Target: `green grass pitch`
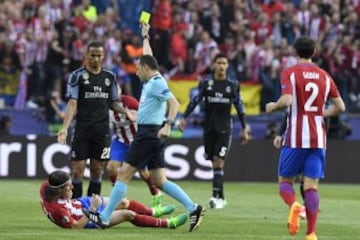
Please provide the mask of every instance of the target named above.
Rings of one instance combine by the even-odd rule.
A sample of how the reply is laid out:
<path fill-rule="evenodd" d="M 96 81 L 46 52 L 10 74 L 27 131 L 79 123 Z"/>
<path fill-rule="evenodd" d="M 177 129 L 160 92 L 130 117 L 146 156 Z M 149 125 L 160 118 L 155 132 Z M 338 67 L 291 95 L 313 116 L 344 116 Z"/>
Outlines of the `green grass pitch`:
<path fill-rule="evenodd" d="M 216 210 L 208 209 L 202 224 L 198 230 L 192 233 L 188 233 L 188 224 L 177 229 L 172 230 L 164 229 L 140 228 L 127 223 L 105 230 L 69 230 L 59 228 L 47 220 L 40 207 L 38 193 L 40 180 L 6 180 L 2 179 L 0 185 L 0 239 L 5 240 L 17 239 L 22 240 L 124 240 L 230 240 L 297 240 L 304 239 L 306 227 L 306 221 L 302 220 L 300 233 L 295 236 L 288 235 L 286 225 L 288 209 L 282 202 L 278 195 L 276 183 L 226 183 L 225 187 L 228 204 L 224 210 Z M 360 185 L 352 185 L 328 184 L 322 183 L 320 187 L 320 211 L 318 221 L 318 239 L 323 240 L 353 240 L 360 239 Z M 205 205 L 210 196 L 211 188 L 211 182 L 190 182 L 180 181 L 179 183 L 195 201 Z M 128 198 L 139 200 L 149 205 L 151 201 L 150 195 L 143 182 L 139 181 L 132 181 L 129 187 Z M 175 214 L 183 212 L 184 208 L 165 195 L 163 199 L 163 204 L 172 203 L 178 206 Z M 111 187 L 107 179 L 103 185 L 103 195 L 109 195 Z M 87 180 L 84 185 L 84 189 L 87 189 Z M 296 188 L 298 193 L 298 184 Z"/>

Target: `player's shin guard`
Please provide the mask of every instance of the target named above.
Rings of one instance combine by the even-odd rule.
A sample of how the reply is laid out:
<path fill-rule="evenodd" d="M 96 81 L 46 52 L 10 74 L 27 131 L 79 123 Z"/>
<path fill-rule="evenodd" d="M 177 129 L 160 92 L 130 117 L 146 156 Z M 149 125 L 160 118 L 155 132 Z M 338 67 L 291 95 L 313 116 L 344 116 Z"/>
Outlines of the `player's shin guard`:
<path fill-rule="evenodd" d="M 293 187 L 292 183 L 283 181 L 279 185 L 279 193 L 284 202 L 290 207 L 292 206 L 292 205 L 296 200 L 295 191 Z"/>
<path fill-rule="evenodd" d="M 308 189 L 304 191 L 305 195 L 305 203 L 307 222 L 307 234 L 309 234 L 315 232 L 316 232 L 316 228 L 317 218 L 319 207 L 319 197 L 318 193 L 316 189 Z"/>
<path fill-rule="evenodd" d="M 218 198 L 224 199 L 223 183 L 223 179 L 224 173 L 223 169 L 219 168 L 214 168 L 213 171 L 214 176 L 213 177 L 213 197 Z"/>
<path fill-rule="evenodd" d="M 82 197 L 83 187 L 82 180 L 80 179 L 72 179 L 73 189 L 73 193 L 72 198 L 77 198 Z"/>
<path fill-rule="evenodd" d="M 100 195 L 101 191 L 101 179 L 90 179 L 90 181 L 88 189 L 87 196 L 92 196 L 92 194 L 96 194 Z"/>

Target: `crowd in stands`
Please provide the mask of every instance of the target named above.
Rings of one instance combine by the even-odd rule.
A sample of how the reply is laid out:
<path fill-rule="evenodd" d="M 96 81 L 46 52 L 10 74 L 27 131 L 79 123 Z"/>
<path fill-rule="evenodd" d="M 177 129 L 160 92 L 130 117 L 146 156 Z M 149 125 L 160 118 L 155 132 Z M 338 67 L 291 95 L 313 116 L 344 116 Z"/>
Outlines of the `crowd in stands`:
<path fill-rule="evenodd" d="M 277 99 L 280 93 L 279 76 L 283 69 L 297 63 L 291 46 L 298 36 L 308 35 L 318 42 L 318 53 L 315 62 L 329 72 L 335 80 L 350 111 L 356 112 L 360 110 L 360 0 L 140 0 L 136 1 L 126 0 L 1 0 L 0 5 L 0 96 L 8 107 L 36 107 L 46 105 L 54 94 L 63 97 L 68 73 L 81 66 L 87 43 L 91 40 L 99 40 L 105 44 L 105 58 L 104 67 L 112 69 L 116 73 L 125 93 L 130 94 L 139 99 L 141 85 L 135 74 L 135 64 L 142 52 L 142 40 L 139 34 L 138 21 L 141 10 L 151 11 L 151 43 L 162 70 L 170 78 L 174 75 L 185 75 L 200 76 L 210 72 L 212 58 L 221 51 L 226 53 L 231 63 L 229 75 L 240 82 L 259 83 L 263 85 L 262 98 L 262 108 L 265 102 Z"/>

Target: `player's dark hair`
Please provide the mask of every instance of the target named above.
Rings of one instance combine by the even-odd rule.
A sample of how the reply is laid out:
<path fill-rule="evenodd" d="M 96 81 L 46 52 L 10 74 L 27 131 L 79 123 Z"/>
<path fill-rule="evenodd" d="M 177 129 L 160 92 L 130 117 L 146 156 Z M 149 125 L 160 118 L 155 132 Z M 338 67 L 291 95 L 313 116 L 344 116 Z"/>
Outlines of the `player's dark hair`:
<path fill-rule="evenodd" d="M 48 181 L 49 185 L 45 190 L 45 196 L 47 201 L 51 201 L 61 192 L 63 188 L 70 179 L 70 176 L 66 172 L 58 170 L 51 173 L 48 177 Z"/>
<path fill-rule="evenodd" d="M 93 41 L 89 43 L 87 47 L 87 51 L 89 51 L 90 48 L 103 48 L 103 44 L 101 42 L 97 41 Z"/>
<path fill-rule="evenodd" d="M 299 57 L 304 59 L 308 59 L 312 58 L 315 50 L 316 45 L 315 41 L 311 39 L 312 38 L 306 36 L 302 36 L 295 40 L 294 47 Z"/>
<path fill-rule="evenodd" d="M 227 54 L 220 52 L 222 53 L 218 53 L 214 58 L 213 62 L 215 63 L 217 60 L 217 59 L 222 58 L 228 59 L 226 55 Z"/>
<path fill-rule="evenodd" d="M 152 70 L 159 70 L 159 66 L 157 61 L 154 56 L 148 55 L 144 55 L 140 58 L 140 62 L 138 62 L 142 65 L 146 65 Z"/>

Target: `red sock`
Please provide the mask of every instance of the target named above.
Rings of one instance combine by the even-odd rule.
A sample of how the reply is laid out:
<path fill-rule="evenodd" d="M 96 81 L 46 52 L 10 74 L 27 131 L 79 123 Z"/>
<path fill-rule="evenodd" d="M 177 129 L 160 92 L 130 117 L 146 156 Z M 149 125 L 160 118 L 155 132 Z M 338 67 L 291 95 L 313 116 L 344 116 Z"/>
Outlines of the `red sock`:
<path fill-rule="evenodd" d="M 168 221 L 165 219 L 159 219 L 149 216 L 142 215 L 138 214 L 136 214 L 134 218 L 131 222 L 133 224 L 140 227 L 156 227 L 167 228 L 168 226 Z"/>
<path fill-rule="evenodd" d="M 281 182 L 279 185 L 279 192 L 281 197 L 288 206 L 291 207 L 291 206 L 296 200 L 295 192 L 293 188 L 292 183 L 288 182 Z"/>
<path fill-rule="evenodd" d="M 130 201 L 129 205 L 128 210 L 131 210 L 139 214 L 143 215 L 152 216 L 153 214 L 153 210 L 151 208 L 147 207 L 141 203 L 134 200 L 130 200 Z"/>
<path fill-rule="evenodd" d="M 112 174 L 110 175 L 109 173 L 108 177 L 112 184 L 113 187 L 115 183 L 117 178 L 117 174 Z"/>
<path fill-rule="evenodd" d="M 305 205 L 307 221 L 307 234 L 309 234 L 313 232 L 316 232 L 316 228 L 317 218 L 319 207 L 319 197 L 318 193 L 316 189 L 309 189 L 305 191 Z"/>
<path fill-rule="evenodd" d="M 149 176 L 146 178 L 142 177 L 142 178 L 147 184 L 149 189 L 152 196 L 156 195 L 158 193 L 158 189 L 154 184 L 150 176 Z"/>

